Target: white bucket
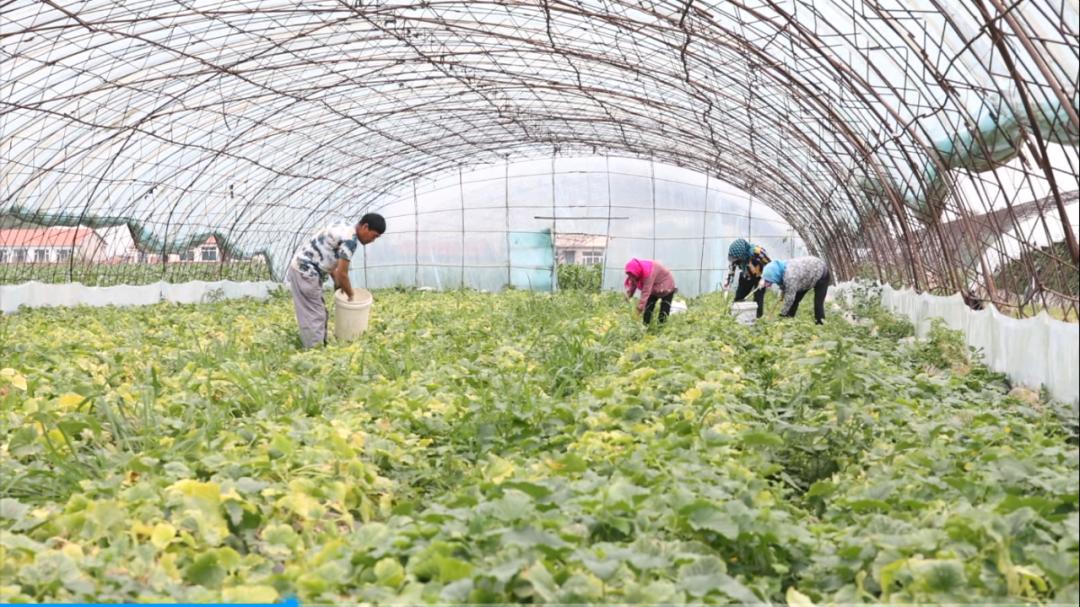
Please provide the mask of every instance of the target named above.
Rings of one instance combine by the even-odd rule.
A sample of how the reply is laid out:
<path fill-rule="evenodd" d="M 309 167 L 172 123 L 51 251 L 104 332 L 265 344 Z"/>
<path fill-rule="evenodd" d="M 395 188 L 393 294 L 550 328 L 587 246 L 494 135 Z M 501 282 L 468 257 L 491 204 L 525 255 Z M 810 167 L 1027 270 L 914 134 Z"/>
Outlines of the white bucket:
<path fill-rule="evenodd" d="M 353 289 L 354 294 L 352 300 L 348 299 L 344 292 L 340 290 L 335 291 L 334 299 L 335 307 L 335 325 L 334 329 L 335 337 L 340 341 L 350 341 L 355 339 L 367 329 L 371 308 L 373 304 L 373 295 L 365 289 Z"/>
<path fill-rule="evenodd" d="M 741 301 L 732 303 L 731 311 L 735 318 L 737 323 L 747 325 L 753 325 L 756 321 L 757 307 L 757 303 L 753 301 Z"/>
<path fill-rule="evenodd" d="M 669 314 L 673 315 L 687 312 L 688 308 L 686 302 L 682 300 L 673 300 L 671 305 Z"/>

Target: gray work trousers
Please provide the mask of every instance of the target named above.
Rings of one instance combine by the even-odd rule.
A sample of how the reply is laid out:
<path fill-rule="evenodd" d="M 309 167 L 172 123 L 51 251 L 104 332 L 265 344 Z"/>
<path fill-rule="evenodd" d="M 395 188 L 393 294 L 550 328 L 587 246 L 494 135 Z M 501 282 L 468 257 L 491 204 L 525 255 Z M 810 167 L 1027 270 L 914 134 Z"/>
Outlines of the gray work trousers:
<path fill-rule="evenodd" d="M 300 338 L 304 348 L 309 348 L 326 343 L 328 312 L 323 297 L 322 281 L 318 278 L 314 278 L 303 275 L 290 266 L 286 273 L 286 278 L 292 294 L 299 330 Z"/>

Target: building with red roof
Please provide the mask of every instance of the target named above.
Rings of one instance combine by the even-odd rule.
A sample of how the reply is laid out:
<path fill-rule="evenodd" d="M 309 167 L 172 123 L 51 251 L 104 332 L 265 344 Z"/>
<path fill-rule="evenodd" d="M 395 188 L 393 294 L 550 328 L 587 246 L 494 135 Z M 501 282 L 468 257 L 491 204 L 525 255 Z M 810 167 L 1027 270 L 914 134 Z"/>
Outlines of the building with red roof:
<path fill-rule="evenodd" d="M 0 263 L 20 264 L 25 263 L 66 263 L 74 257 L 76 261 L 89 262 L 101 261 L 105 255 L 105 242 L 99 234 L 90 227 L 41 227 L 0 229 Z"/>

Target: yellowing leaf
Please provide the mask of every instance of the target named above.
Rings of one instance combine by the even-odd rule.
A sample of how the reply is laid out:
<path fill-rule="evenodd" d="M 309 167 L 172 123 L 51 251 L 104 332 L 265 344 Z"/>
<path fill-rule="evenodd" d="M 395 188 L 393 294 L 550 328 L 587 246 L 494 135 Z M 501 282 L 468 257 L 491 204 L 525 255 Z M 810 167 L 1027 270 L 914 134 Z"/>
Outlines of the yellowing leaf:
<path fill-rule="evenodd" d="M 284 497 L 279 500 L 277 505 L 292 511 L 295 515 L 304 520 L 308 520 L 320 517 L 324 511 L 321 503 L 316 499 L 300 490 L 293 489 Z"/>
<path fill-rule="evenodd" d="M 241 585 L 222 590 L 222 598 L 224 602 L 233 603 L 272 603 L 277 601 L 279 597 L 277 590 L 271 586 L 265 585 Z"/>
<path fill-rule="evenodd" d="M 21 593 L 21 585 L 0 585 L 0 599 L 7 600 L 17 598 L 23 599 L 29 601 L 27 596 Z"/>
<path fill-rule="evenodd" d="M 153 528 L 141 521 L 137 520 L 132 523 L 131 530 L 134 535 L 139 536 L 149 536 L 153 533 Z"/>
<path fill-rule="evenodd" d="M 166 553 L 161 557 L 160 562 L 161 569 L 171 578 L 174 580 L 179 580 L 181 576 L 178 568 L 176 564 L 177 554 L 173 553 Z"/>
<path fill-rule="evenodd" d="M 196 523 L 202 539 L 211 545 L 219 545 L 223 539 L 229 535 L 228 527 L 221 511 L 221 495 L 220 486 L 213 482 L 201 482 L 189 479 L 183 479 L 166 488 L 166 494 L 175 505 L 178 501 L 182 508 L 178 515 L 182 517 L 188 517 Z M 179 520 L 175 514 L 172 520 Z"/>
<path fill-rule="evenodd" d="M 56 401 L 60 408 L 67 410 L 71 410 L 75 409 L 85 401 L 85 396 L 70 392 L 62 395 L 57 398 Z"/>
<path fill-rule="evenodd" d="M 66 444 L 66 437 L 58 428 L 51 428 L 46 434 L 47 439 L 51 442 L 53 446 L 58 447 L 62 446 Z"/>
<path fill-rule="evenodd" d="M 176 534 L 176 530 L 174 526 L 167 522 L 163 522 L 155 525 L 150 537 L 151 543 L 160 550 L 165 549 L 172 541 Z"/>
<path fill-rule="evenodd" d="M 688 403 L 692 403 L 702 396 L 702 390 L 696 386 L 688 389 L 683 393 L 682 398 L 688 402 Z"/>
<path fill-rule="evenodd" d="M 167 490 L 169 492 L 175 492 L 207 502 L 216 504 L 220 502 L 220 487 L 217 483 L 211 482 L 201 482 L 189 479 L 185 479 L 177 482 L 170 486 Z"/>
<path fill-rule="evenodd" d="M 500 484 L 514 474 L 515 469 L 513 464 L 509 461 L 495 455 L 491 455 L 484 474 L 486 480 L 488 480 L 496 484 Z"/>
<path fill-rule="evenodd" d="M 814 604 L 809 597 L 798 591 L 793 586 L 788 588 L 785 599 L 790 607 L 814 607 Z"/>
<path fill-rule="evenodd" d="M 16 388 L 25 391 L 27 388 L 27 383 L 25 377 L 14 369 L 10 368 L 0 369 L 0 376 L 5 378 Z"/>
<path fill-rule="evenodd" d="M 364 448 L 365 442 L 365 434 L 362 432 L 356 431 L 358 432 L 353 432 L 350 436 L 350 441 L 353 448 L 360 449 Z"/>

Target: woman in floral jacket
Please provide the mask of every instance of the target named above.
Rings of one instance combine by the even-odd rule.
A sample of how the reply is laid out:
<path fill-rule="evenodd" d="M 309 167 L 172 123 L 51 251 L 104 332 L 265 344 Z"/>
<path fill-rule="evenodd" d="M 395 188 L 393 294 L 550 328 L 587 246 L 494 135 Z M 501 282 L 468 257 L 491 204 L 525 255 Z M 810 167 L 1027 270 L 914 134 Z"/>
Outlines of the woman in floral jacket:
<path fill-rule="evenodd" d="M 822 324 L 825 316 L 824 303 L 831 278 L 827 264 L 820 258 L 810 256 L 792 259 L 787 261 L 774 260 L 765 267 L 762 277 L 766 288 L 773 284 L 779 285 L 782 291 L 783 303 L 781 317 L 794 317 L 801 300 L 810 289 L 814 289 L 814 315 L 816 324 Z"/>

